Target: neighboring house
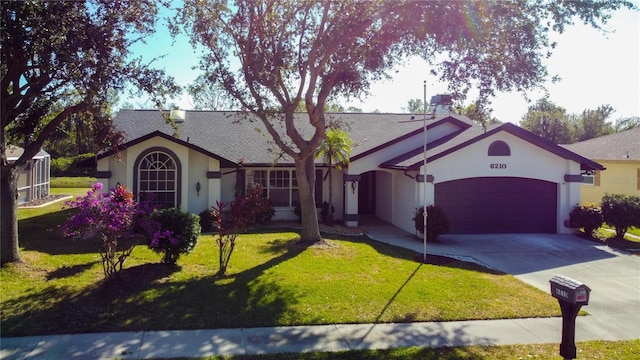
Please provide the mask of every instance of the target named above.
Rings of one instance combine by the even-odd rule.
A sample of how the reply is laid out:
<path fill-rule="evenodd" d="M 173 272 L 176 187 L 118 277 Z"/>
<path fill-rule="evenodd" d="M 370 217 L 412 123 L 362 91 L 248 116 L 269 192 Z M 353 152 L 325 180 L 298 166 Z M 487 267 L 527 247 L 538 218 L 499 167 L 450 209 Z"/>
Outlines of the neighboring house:
<path fill-rule="evenodd" d="M 585 174 L 585 182 L 581 188 L 580 193 L 581 205 L 588 202 L 600 204 L 604 194 L 622 194 L 640 196 L 640 127 L 564 146 L 567 149 L 599 163 L 606 167 L 606 172 L 596 171 Z"/>
<path fill-rule="evenodd" d="M 31 162 L 28 163 L 26 167 L 19 172 L 18 187 L 18 204 L 22 204 L 34 200 L 46 197 L 50 194 L 50 156 L 46 151 L 42 150 L 33 157 Z M 9 163 L 15 162 L 24 152 L 23 148 L 11 145 L 8 145 L 6 151 L 7 159 Z"/>
<path fill-rule="evenodd" d="M 348 125 L 348 131 L 354 143 L 350 167 L 334 178 L 335 219 L 342 219 L 347 226 L 357 226 L 361 216 L 374 216 L 412 233 L 416 232 L 412 219 L 416 208 L 422 207 L 425 191 L 427 202 L 442 207 L 450 220 L 452 233 L 570 233 L 564 225 L 570 211 L 579 201 L 582 171 L 604 170 L 603 166 L 509 123 L 490 127 L 486 132 L 467 118 L 459 115 L 432 115 L 425 121 L 422 115 L 353 113 L 326 115 Z M 179 137 L 173 137 L 174 130 L 157 110 L 121 110 L 115 120 L 116 127 L 127 134 L 118 156 L 108 151 L 97 156 L 97 177 L 109 188 L 119 183 L 126 185 L 137 194 L 152 192 L 162 203 L 196 213 L 209 208 L 218 200 L 232 201 L 236 192 L 252 184 L 262 184 L 265 193 L 276 205 L 275 219 L 296 219 L 294 210 L 298 197 L 295 170 L 289 158 L 278 151 L 260 121 L 243 113 L 210 111 L 174 111 Z M 327 170 L 318 159 L 315 191 L 317 208 L 328 197 Z M 424 127 L 427 123 L 427 184 L 424 183 Z M 299 124 L 311 134 L 305 114 L 299 114 Z"/>

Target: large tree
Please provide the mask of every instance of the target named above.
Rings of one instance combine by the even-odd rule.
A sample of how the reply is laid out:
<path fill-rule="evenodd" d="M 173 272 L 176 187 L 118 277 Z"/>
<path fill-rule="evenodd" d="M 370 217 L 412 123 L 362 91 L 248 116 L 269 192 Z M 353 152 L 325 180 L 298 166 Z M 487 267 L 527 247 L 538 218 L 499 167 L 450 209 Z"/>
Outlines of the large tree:
<path fill-rule="evenodd" d="M 320 237 L 313 191 L 315 182 L 314 153 L 325 137 L 326 126 L 325 105 L 331 98 L 341 95 L 358 96 L 366 93 L 372 81 L 387 76 L 387 72 L 411 55 L 421 56 L 434 65 L 442 80 L 448 83 L 450 92 L 464 95 L 471 87 L 479 89 L 479 101 L 484 104 L 496 91 L 525 90 L 541 85 L 548 76 L 544 61 L 553 46 L 548 36 L 551 31 L 561 32 L 577 19 L 597 27 L 608 19 L 612 10 L 633 5 L 625 1 L 483 1 L 387 1 L 377 0 L 307 1 L 268 0 L 260 1 L 237 1 L 230 4 L 223 0 L 185 0 L 173 31 L 185 30 L 194 45 L 203 46 L 207 51 L 201 60 L 202 70 L 211 74 L 242 107 L 262 122 L 278 147 L 295 162 L 301 204 L 303 241 L 320 241 Z M 306 107 L 308 124 L 315 130 L 311 135 L 304 136 L 294 117 L 295 110 L 302 101 Z M 276 129 L 282 125 L 285 130 L 281 133 Z"/>
<path fill-rule="evenodd" d="M 121 137 L 113 129 L 108 110 L 109 91 L 121 91 L 127 83 L 152 94 L 161 95 L 178 91 L 174 81 L 161 71 L 151 69 L 140 60 L 131 57 L 130 46 L 154 30 L 159 3 L 155 0 L 89 0 L 85 1 L 1 1 L 1 71 L 0 88 L 1 110 L 0 146 L 1 264 L 21 261 L 18 240 L 17 215 L 17 184 L 19 173 L 42 147 L 46 139 L 59 128 L 64 130 L 68 121 L 86 121 L 98 145 L 102 147 L 116 145 Z M 22 156 L 14 162 L 8 162 L 6 152 L 8 142 L 25 148 Z M 159 104 L 162 97 L 156 97 Z"/>
<path fill-rule="evenodd" d="M 575 141 L 582 141 L 610 134 L 616 131 L 611 123 L 607 121 L 615 111 L 610 105 L 603 105 L 594 110 L 587 109 L 583 111 L 581 115 L 577 118 L 576 125 L 577 129 L 576 130 Z"/>
<path fill-rule="evenodd" d="M 520 126 L 548 140 L 557 144 L 568 144 L 573 142 L 575 129 L 571 119 L 565 108 L 555 104 L 546 98 L 541 98 L 533 105 L 529 107 L 527 113 L 521 118 Z"/>
<path fill-rule="evenodd" d="M 500 121 L 494 117 L 492 117 L 489 110 L 481 106 L 477 103 L 473 103 L 464 107 L 462 106 L 455 106 L 452 112 L 458 114 L 464 115 L 475 122 L 483 126 L 484 130 L 486 131 L 488 125 L 500 123 Z"/>
<path fill-rule="evenodd" d="M 205 74 L 200 74 L 191 84 L 187 85 L 186 90 L 190 97 L 194 110 L 220 110 L 229 109 L 233 106 L 227 97 L 226 91 L 218 85 L 215 81 L 211 81 Z"/>
<path fill-rule="evenodd" d="M 402 108 L 403 111 L 413 114 L 421 114 L 425 112 L 425 105 L 422 99 L 416 98 L 412 99 L 407 100 L 407 106 Z"/>

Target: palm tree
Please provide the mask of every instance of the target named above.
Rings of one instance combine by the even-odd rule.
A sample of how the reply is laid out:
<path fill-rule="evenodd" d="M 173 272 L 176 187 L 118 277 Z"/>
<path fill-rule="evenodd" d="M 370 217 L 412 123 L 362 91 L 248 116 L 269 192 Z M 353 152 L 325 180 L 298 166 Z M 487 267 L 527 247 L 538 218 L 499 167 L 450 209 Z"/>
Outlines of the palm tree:
<path fill-rule="evenodd" d="M 325 225 L 334 226 L 333 217 L 333 206 L 332 197 L 333 193 L 332 188 L 332 168 L 341 169 L 349 166 L 350 162 L 349 158 L 352 150 L 353 144 L 347 132 L 338 128 L 331 128 L 326 131 L 326 136 L 323 142 L 316 151 L 316 158 L 323 158 L 329 169 L 329 200 L 327 212 L 328 212 L 327 216 L 325 219 Z"/>

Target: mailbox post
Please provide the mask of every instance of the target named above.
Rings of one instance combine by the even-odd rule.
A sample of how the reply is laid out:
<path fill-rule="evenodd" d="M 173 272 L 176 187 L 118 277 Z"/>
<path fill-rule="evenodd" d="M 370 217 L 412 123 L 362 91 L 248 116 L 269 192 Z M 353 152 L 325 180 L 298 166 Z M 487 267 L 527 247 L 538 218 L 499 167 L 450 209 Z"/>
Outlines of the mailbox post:
<path fill-rule="evenodd" d="M 556 275 L 550 279 L 551 295 L 558 299 L 562 314 L 563 321 L 562 328 L 562 341 L 560 345 L 560 354 L 566 360 L 576 358 L 575 333 L 575 321 L 580 308 L 584 305 L 588 305 L 591 288 L 573 279 L 560 275 Z"/>

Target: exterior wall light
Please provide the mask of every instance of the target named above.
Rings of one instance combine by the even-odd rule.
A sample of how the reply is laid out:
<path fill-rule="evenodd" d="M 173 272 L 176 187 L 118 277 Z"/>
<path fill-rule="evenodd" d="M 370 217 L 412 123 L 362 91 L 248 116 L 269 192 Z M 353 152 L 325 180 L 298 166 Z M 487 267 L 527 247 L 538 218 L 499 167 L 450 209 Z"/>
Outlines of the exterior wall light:
<path fill-rule="evenodd" d="M 199 193 L 201 189 L 201 185 L 200 182 L 197 182 L 196 185 L 197 196 L 199 196 Z"/>

